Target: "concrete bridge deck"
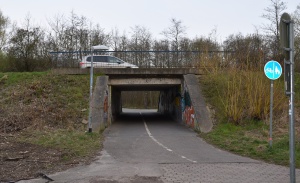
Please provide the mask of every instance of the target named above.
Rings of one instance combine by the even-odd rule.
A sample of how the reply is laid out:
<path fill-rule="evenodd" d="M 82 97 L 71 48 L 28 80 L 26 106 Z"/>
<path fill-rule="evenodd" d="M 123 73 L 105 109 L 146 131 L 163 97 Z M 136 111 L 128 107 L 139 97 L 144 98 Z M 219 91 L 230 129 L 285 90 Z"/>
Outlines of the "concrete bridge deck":
<path fill-rule="evenodd" d="M 124 68 L 95 68 L 94 70 L 94 74 L 103 74 L 111 76 L 122 75 L 137 75 L 142 76 L 149 75 L 153 76 L 158 75 L 168 75 L 170 76 L 175 75 L 179 75 L 192 74 L 199 75 L 204 74 L 204 68 Z M 52 72 L 54 74 L 88 74 L 90 73 L 90 69 L 69 68 L 56 68 L 58 69 L 53 69 Z"/>

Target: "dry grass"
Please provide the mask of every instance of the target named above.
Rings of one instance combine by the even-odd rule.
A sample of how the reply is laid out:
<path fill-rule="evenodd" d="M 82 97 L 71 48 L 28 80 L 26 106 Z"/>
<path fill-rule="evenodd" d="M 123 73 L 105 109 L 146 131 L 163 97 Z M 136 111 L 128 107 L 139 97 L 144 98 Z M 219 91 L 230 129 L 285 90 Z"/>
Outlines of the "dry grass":
<path fill-rule="evenodd" d="M 256 67 L 248 67 L 247 64 L 242 67 L 236 67 L 236 65 L 230 65 L 230 61 L 227 61 L 220 65 L 220 58 L 213 58 L 209 64 L 203 65 L 207 72 L 207 75 L 203 76 L 202 84 L 208 86 L 206 94 L 209 99 L 213 100 L 212 104 L 216 107 L 217 113 L 220 113 L 222 120 L 226 120 L 235 124 L 239 124 L 246 120 L 265 120 L 269 119 L 270 111 L 270 81 L 264 74 L 263 69 Z M 283 78 L 274 81 L 273 114 L 276 118 L 282 115 L 283 111 L 287 109 L 287 98 L 284 93 L 283 82 Z M 240 69 L 245 68 L 247 69 Z"/>
<path fill-rule="evenodd" d="M 51 127 L 57 127 L 67 129 L 73 129 L 82 127 L 81 121 L 85 116 L 87 112 L 80 112 L 88 107 L 88 76 L 64 76 L 64 77 L 52 75 L 46 73 L 44 74 L 35 76 L 28 80 L 22 79 L 11 84 L 2 84 L 0 100 L 0 108 L 1 112 L 0 117 L 0 132 L 12 132 L 19 131 L 26 128 L 41 129 L 46 126 Z M 13 73 L 8 74 L 8 81 L 14 77 Z"/>
<path fill-rule="evenodd" d="M 101 133 L 85 133 L 87 126 L 81 122 L 87 118 L 87 112 L 89 92 L 89 75 L 63 75 L 52 75 L 46 72 L 37 73 L 0 73 L 0 78 L 6 77 L 0 84 L 0 167 L 0 181 L 8 182 L 14 180 L 27 179 L 36 177 L 38 172 L 50 173 L 67 169 L 80 163 L 89 163 L 101 149 L 103 137 Z M 16 161 L 6 161 L 4 157 L 20 157 L 20 152 L 26 152 L 27 155 Z"/>

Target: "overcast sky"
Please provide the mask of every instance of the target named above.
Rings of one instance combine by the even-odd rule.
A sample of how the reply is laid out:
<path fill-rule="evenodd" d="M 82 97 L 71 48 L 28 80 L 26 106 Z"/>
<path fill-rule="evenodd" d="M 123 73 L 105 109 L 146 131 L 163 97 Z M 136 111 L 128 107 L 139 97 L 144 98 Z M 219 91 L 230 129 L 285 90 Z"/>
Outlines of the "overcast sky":
<path fill-rule="evenodd" d="M 187 37 L 193 38 L 203 36 L 207 36 L 212 30 L 216 28 L 218 41 L 224 41 L 228 35 L 240 32 L 244 35 L 255 32 L 255 27 L 259 27 L 264 23 L 269 23 L 260 16 L 266 12 L 263 10 L 271 4 L 270 0 L 0 0 L 0 9 L 5 16 L 10 18 L 11 22 L 17 22 L 20 26 L 24 19 L 29 13 L 34 23 L 42 26 L 47 24 L 47 19 L 52 19 L 58 14 L 63 14 L 68 17 L 73 10 L 75 14 L 85 16 L 95 24 L 99 24 L 104 29 L 106 33 L 110 32 L 113 28 L 117 27 L 120 32 L 127 31 L 125 32 L 130 33 L 132 27 L 137 25 L 146 27 L 152 34 L 154 38 L 161 38 L 160 33 L 172 24 L 170 24 L 171 17 L 181 21 L 186 28 Z M 286 0 L 287 4 L 287 8 L 286 12 L 291 13 L 296 10 L 296 6 L 300 4 L 300 0 Z"/>

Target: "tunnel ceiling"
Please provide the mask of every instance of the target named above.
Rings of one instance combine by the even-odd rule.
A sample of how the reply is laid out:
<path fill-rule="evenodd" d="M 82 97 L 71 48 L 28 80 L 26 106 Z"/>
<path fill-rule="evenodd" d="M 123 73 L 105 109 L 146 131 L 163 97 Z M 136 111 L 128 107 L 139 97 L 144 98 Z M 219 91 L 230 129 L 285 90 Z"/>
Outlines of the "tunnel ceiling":
<path fill-rule="evenodd" d="M 136 85 L 132 86 L 128 85 L 112 85 L 113 89 L 116 89 L 122 91 L 160 91 L 168 89 L 173 87 L 178 86 L 178 84 L 176 85 L 177 84 L 163 85 L 146 85 L 140 84 L 142 85 Z"/>
<path fill-rule="evenodd" d="M 113 87 L 115 89 L 117 89 L 121 91 L 159 91 L 174 87 L 175 86 L 181 85 L 181 81 L 182 82 L 180 78 L 125 78 L 121 79 L 119 78 L 117 79 L 110 79 L 109 81 L 109 85 Z"/>

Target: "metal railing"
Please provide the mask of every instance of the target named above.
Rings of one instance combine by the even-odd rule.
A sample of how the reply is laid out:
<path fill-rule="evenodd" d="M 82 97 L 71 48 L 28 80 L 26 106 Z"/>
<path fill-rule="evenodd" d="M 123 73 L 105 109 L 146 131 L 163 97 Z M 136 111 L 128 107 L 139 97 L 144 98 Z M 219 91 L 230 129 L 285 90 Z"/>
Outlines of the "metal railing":
<path fill-rule="evenodd" d="M 231 57 L 232 52 L 220 51 L 94 51 L 93 55 L 108 55 L 116 57 L 130 64 L 133 64 L 140 68 L 174 68 L 195 67 L 193 68 L 201 67 L 202 64 L 208 63 L 214 61 L 222 63 L 225 60 Z M 83 57 L 91 54 L 91 51 L 62 51 L 60 52 L 49 52 L 51 59 L 53 68 L 57 68 L 61 67 L 66 68 L 71 68 L 80 67 L 80 63 Z M 118 67 L 117 65 L 112 67 Z"/>

